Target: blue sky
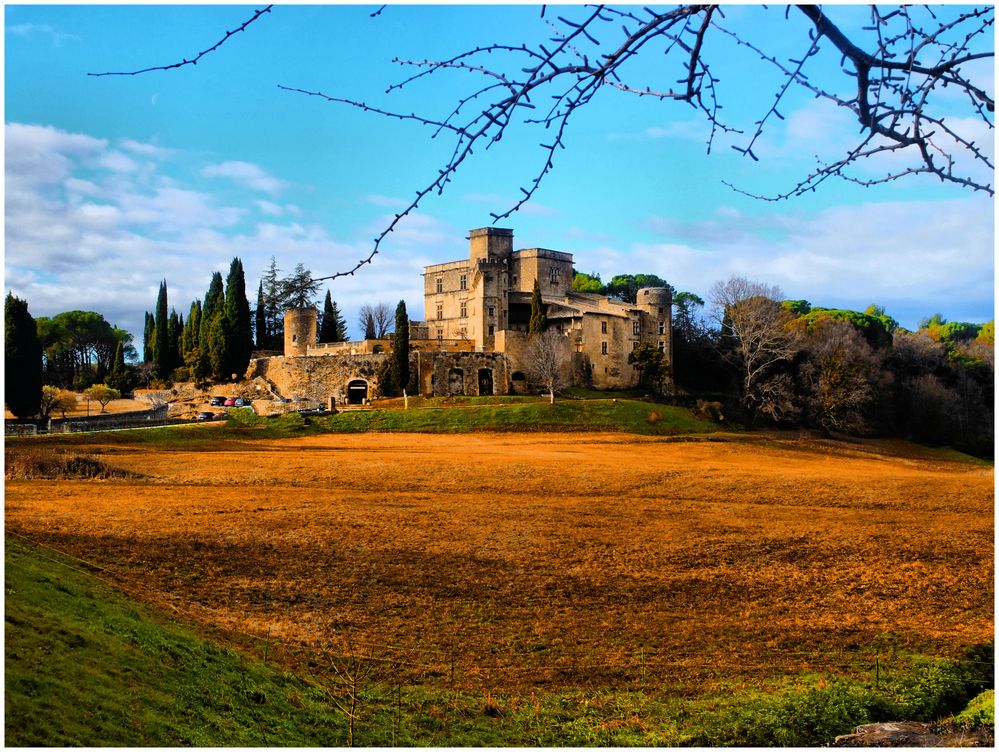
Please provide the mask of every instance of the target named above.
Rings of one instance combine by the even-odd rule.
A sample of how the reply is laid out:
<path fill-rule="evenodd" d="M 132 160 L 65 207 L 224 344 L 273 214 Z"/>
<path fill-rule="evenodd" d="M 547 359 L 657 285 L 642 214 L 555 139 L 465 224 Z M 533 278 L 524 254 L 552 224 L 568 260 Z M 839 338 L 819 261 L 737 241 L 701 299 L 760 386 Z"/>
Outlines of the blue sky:
<path fill-rule="evenodd" d="M 442 116 L 477 83 L 467 72 L 434 77 L 401 92 L 384 93 L 409 72 L 392 60 L 446 57 L 488 42 L 541 41 L 552 33 L 536 6 L 391 6 L 372 19 L 373 6 L 279 6 L 195 66 L 131 77 L 89 77 L 85 74 L 175 63 L 210 46 L 253 14 L 249 6 L 9 6 L 5 7 L 5 287 L 28 300 L 35 316 L 79 308 L 99 311 L 140 338 L 143 312 L 153 308 L 160 279 L 167 278 L 171 304 L 185 314 L 194 297 L 203 297 L 213 270 L 226 271 L 233 256 L 241 257 L 253 292 L 272 255 L 285 273 L 301 261 L 318 276 L 344 270 L 369 253 L 373 237 L 435 174 L 452 145 L 423 127 L 280 90 L 278 85 L 315 89 L 396 110 Z M 756 193 L 780 193 L 810 171 L 816 154 L 833 154 L 851 145 L 858 131 L 848 112 L 793 91 L 757 146 L 758 163 L 730 149 L 741 137 L 722 139 L 706 154 L 707 125 L 689 105 L 643 99 L 607 88 L 569 126 L 567 146 L 530 204 L 500 225 L 514 229 L 516 247 L 545 247 L 574 253 L 578 270 L 602 274 L 654 273 L 705 298 L 712 283 L 735 273 L 781 287 L 787 296 L 826 306 L 860 308 L 876 302 L 907 326 L 938 310 L 950 319 L 981 322 L 994 318 L 993 200 L 923 176 L 867 189 L 844 182 L 829 183 L 813 195 L 776 204 L 750 199 L 723 185 L 723 179 Z M 544 133 L 520 125 L 465 165 L 443 196 L 431 196 L 391 235 L 373 265 L 328 287 L 357 335 L 357 309 L 366 302 L 405 300 L 414 319 L 423 315 L 421 267 L 465 256 L 467 230 L 491 224 L 490 212 L 507 210 L 541 164 Z M 779 80 L 767 65 L 720 39 L 709 47 L 728 121 L 749 127 L 766 112 Z M 803 22 L 781 10 L 740 5 L 726 10 L 726 25 L 750 29 L 753 40 L 782 58 L 803 53 Z M 654 84 L 677 73 L 652 55 L 638 59 L 629 74 Z M 844 27 L 865 23 L 857 8 L 830 9 Z M 811 74 L 833 83 L 835 67 L 817 59 Z M 993 134 L 969 129 L 992 152 Z M 992 65 L 979 72 L 992 91 Z M 967 116 L 955 101 L 954 122 Z"/>

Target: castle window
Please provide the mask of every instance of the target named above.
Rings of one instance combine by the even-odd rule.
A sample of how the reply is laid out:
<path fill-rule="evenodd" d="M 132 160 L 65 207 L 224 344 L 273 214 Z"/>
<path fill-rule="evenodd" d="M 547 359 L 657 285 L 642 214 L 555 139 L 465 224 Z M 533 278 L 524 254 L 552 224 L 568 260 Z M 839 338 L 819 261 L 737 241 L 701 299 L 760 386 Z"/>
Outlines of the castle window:
<path fill-rule="evenodd" d="M 495 311 L 494 307 L 490 306 L 489 308 L 488 306 L 488 315 L 490 318 L 494 317 L 495 313 Z"/>
<path fill-rule="evenodd" d="M 518 281 L 518 277 L 517 275 L 513 275 L 512 280 L 513 284 L 516 285 Z"/>
<path fill-rule="evenodd" d="M 659 307 L 658 310 L 660 316 L 662 315 L 664 311 L 663 307 Z"/>
<path fill-rule="evenodd" d="M 634 336 L 640 336 L 640 321 L 637 320 L 633 322 L 633 332 Z"/>
<path fill-rule="evenodd" d="M 488 327 L 488 335 L 490 336 L 494 335 L 494 325 L 490 324 Z"/>
<path fill-rule="evenodd" d="M 436 293 L 443 293 L 443 277 L 436 277 Z"/>
<path fill-rule="evenodd" d="M 460 290 L 467 290 L 467 274 L 461 274 L 459 280 L 459 286 Z"/>
<path fill-rule="evenodd" d="M 461 302 L 460 305 L 460 316 L 463 317 L 467 317 L 467 303 L 465 302 Z"/>
<path fill-rule="evenodd" d="M 603 334 L 607 334 L 607 322 L 605 321 L 601 321 L 601 333 Z"/>
<path fill-rule="evenodd" d="M 492 281 L 492 275 L 490 274 L 485 274 L 484 277 L 484 281 L 488 283 Z"/>
<path fill-rule="evenodd" d="M 608 351 L 607 342 L 602 342 L 601 345 L 601 354 L 603 355 L 607 355 Z"/>
<path fill-rule="evenodd" d="M 550 270 L 550 280 L 551 284 L 557 284 L 559 280 L 559 268 L 554 266 Z"/>
<path fill-rule="evenodd" d="M 665 334 L 665 322 L 663 321 L 659 321 L 658 324 L 658 333 L 661 335 Z"/>
<path fill-rule="evenodd" d="M 437 304 L 436 309 L 436 318 L 439 320 L 443 319 L 443 304 Z"/>
<path fill-rule="evenodd" d="M 437 334 L 437 338 L 439 341 L 443 339 L 443 331 L 442 329 L 438 329 L 436 330 Z"/>
<path fill-rule="evenodd" d="M 658 347 L 659 351 L 664 353 L 665 351 L 665 342 L 661 340 L 658 343 Z"/>

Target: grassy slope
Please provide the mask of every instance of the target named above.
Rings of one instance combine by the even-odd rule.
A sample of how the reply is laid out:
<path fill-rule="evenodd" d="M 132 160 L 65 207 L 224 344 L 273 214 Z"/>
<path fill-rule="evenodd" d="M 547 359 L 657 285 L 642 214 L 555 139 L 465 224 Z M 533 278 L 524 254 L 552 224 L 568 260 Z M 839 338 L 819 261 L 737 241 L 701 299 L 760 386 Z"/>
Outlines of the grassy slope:
<path fill-rule="evenodd" d="M 347 723 L 318 686 L 210 641 L 136 603 L 80 569 L 78 562 L 6 537 L 6 645 L 5 672 L 6 744 L 11 746 L 72 745 L 97 746 L 343 746 Z M 661 694 L 652 687 L 632 692 L 571 691 L 492 698 L 431 688 L 362 687 L 355 742 L 362 745 L 507 746 L 544 745 L 812 745 L 825 743 L 859 723 L 902 716 L 930 718 L 956 710 L 992 676 L 967 665 L 916 658 L 910 670 L 879 690 L 820 677 L 789 677 L 785 689 L 769 695 L 743 690 L 709 699 L 684 699 Z"/>

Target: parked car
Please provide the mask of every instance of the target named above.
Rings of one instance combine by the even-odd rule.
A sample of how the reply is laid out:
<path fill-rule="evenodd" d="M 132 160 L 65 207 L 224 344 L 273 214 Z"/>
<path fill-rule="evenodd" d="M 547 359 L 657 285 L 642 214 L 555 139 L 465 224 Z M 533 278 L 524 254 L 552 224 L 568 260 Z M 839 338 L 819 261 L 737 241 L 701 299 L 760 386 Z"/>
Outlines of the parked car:
<path fill-rule="evenodd" d="M 251 405 L 251 400 L 242 398 L 236 398 L 235 403 L 235 407 L 247 407 Z"/>
<path fill-rule="evenodd" d="M 235 406 L 236 401 L 235 398 L 225 398 L 224 405 L 226 407 L 231 407 Z"/>
<path fill-rule="evenodd" d="M 198 413 L 196 420 L 199 421 L 207 421 L 214 420 L 215 416 L 213 412 L 207 411 L 203 411 Z"/>
<path fill-rule="evenodd" d="M 210 402 L 210 406 L 215 407 L 223 406 L 225 402 L 225 397 L 221 396 L 212 396 Z"/>

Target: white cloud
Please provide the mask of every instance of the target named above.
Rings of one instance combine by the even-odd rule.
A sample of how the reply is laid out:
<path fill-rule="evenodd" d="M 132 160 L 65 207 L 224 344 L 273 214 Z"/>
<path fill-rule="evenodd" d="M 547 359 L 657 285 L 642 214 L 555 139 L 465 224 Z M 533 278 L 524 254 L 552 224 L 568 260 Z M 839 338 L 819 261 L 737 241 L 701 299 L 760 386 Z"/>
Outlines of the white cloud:
<path fill-rule="evenodd" d="M 31 38 L 41 36 L 49 37 L 56 46 L 60 45 L 65 41 L 78 39 L 78 37 L 72 34 L 64 32 L 48 24 L 39 24 L 25 23 L 7 27 L 6 32 L 13 35 L 27 38 Z"/>
<path fill-rule="evenodd" d="M 994 293 L 994 227 L 991 201 L 972 196 L 948 201 L 885 202 L 833 207 L 812 215 L 790 212 L 776 215 L 744 216 L 733 210 L 719 211 L 708 221 L 683 223 L 671 218 L 651 218 L 645 226 L 670 238 L 670 243 L 638 245 L 630 250 L 635 256 L 620 254 L 612 263 L 628 262 L 627 268 L 659 274 L 681 288 L 704 294 L 714 281 L 738 274 L 781 286 L 789 297 L 807 299 L 818 305 L 862 308 L 873 302 L 885 305 L 897 318 L 951 307 L 979 311 L 978 318 L 990 318 Z"/>
<path fill-rule="evenodd" d="M 202 174 L 207 177 L 216 177 L 227 178 L 238 184 L 254 190 L 273 195 L 280 193 L 288 186 L 287 182 L 271 175 L 258 165 L 242 161 L 227 161 L 219 164 L 209 165 L 202 169 Z"/>

